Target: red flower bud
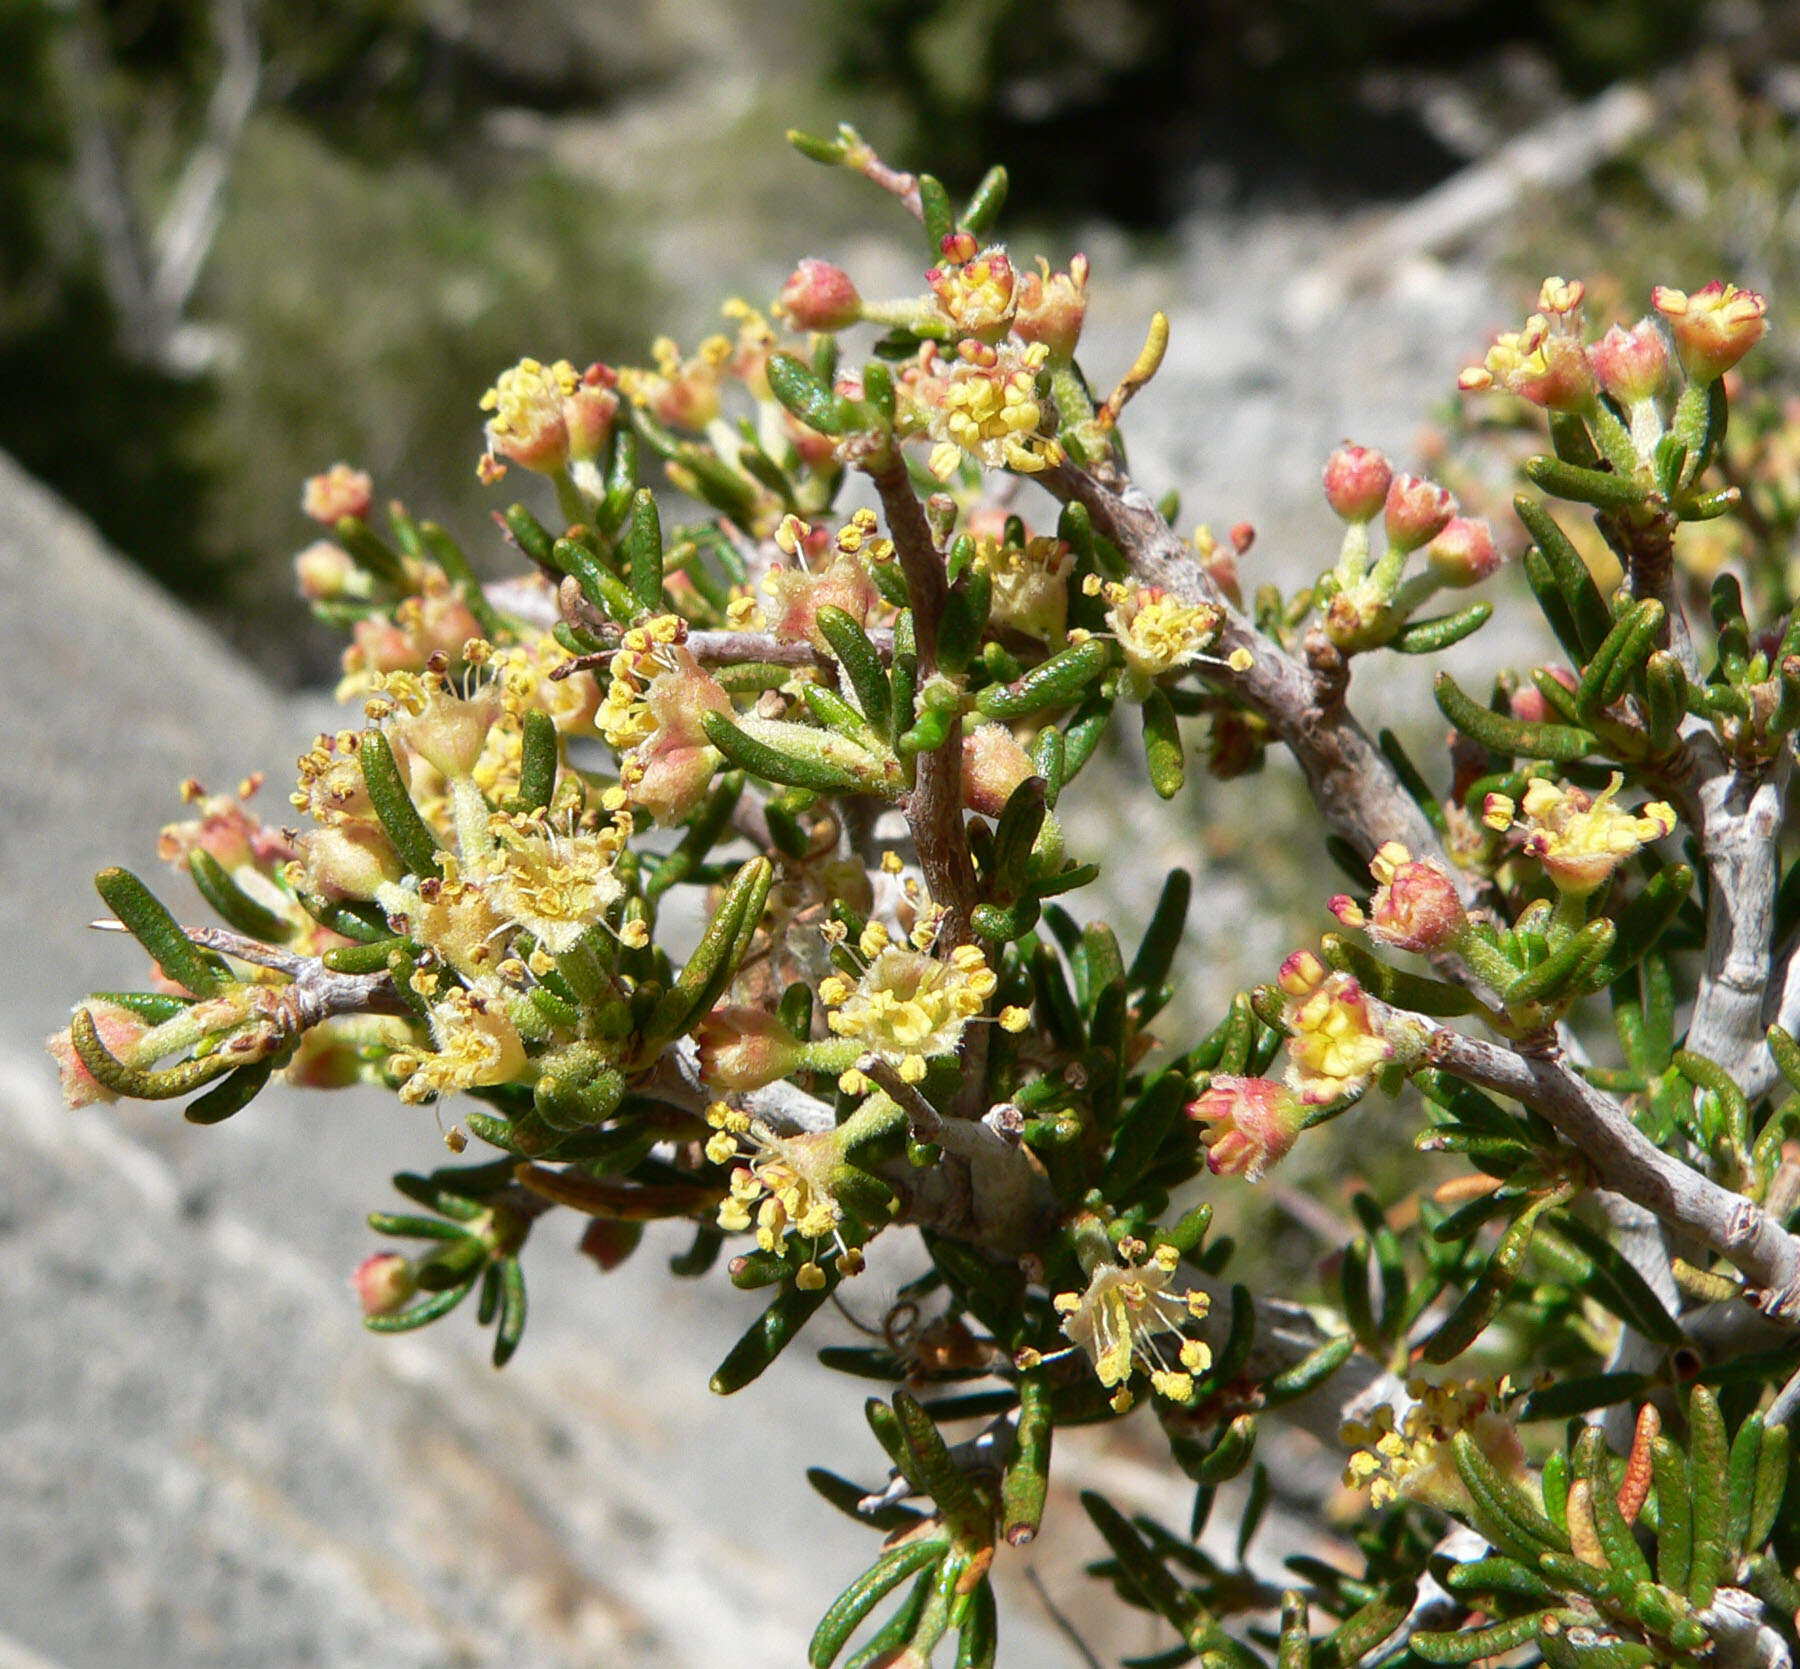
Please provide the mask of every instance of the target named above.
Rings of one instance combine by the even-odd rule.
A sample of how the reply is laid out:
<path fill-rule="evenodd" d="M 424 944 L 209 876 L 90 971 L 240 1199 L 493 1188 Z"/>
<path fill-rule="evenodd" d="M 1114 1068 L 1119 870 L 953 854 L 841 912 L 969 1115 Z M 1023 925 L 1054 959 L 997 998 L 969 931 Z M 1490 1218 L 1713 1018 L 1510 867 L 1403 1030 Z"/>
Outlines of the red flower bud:
<path fill-rule="evenodd" d="M 1454 516 L 1428 545 L 1426 557 L 1433 572 L 1446 584 L 1459 588 L 1473 585 L 1489 577 L 1501 566 L 1503 558 L 1495 543 L 1488 523 L 1484 520 Z"/>
<path fill-rule="evenodd" d="M 1393 478 L 1392 465 L 1379 451 L 1347 444 L 1330 455 L 1324 470 L 1324 489 L 1332 510 L 1343 519 L 1355 523 L 1366 523 L 1383 510 Z"/>
<path fill-rule="evenodd" d="M 343 517 L 366 518 L 372 504 L 372 481 L 370 475 L 340 461 L 323 473 L 308 478 L 304 484 L 301 505 L 304 515 L 328 527 L 334 527 Z"/>
<path fill-rule="evenodd" d="M 1401 551 L 1411 551 L 1431 541 L 1448 525 L 1456 510 L 1455 498 L 1448 490 L 1428 480 L 1403 473 L 1393 478 L 1385 499 L 1385 529 L 1390 546 Z"/>
<path fill-rule="evenodd" d="M 1616 324 L 1586 350 L 1595 378 L 1606 393 L 1626 407 L 1654 397 L 1662 390 L 1668 374 L 1669 355 L 1666 341 L 1654 322 L 1644 318 L 1628 331 Z"/>
<path fill-rule="evenodd" d="M 397 1252 L 373 1253 L 356 1268 L 351 1282 L 365 1316 L 384 1316 L 394 1314 L 406 1304 L 418 1289 L 410 1261 Z"/>
<path fill-rule="evenodd" d="M 797 329 L 822 333 L 839 331 L 857 323 L 862 316 L 862 301 L 852 280 L 841 268 L 820 259 L 806 258 L 801 260 L 782 288 L 776 302 L 776 310 L 786 317 Z"/>

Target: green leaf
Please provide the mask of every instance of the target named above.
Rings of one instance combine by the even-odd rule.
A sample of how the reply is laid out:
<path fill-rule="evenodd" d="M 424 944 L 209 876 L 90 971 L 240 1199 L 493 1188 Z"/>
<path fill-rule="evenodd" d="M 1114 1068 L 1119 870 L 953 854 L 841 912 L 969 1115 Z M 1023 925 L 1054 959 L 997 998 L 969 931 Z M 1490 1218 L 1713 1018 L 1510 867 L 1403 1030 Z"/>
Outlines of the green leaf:
<path fill-rule="evenodd" d="M 231 927 L 244 934 L 272 943 L 282 943 L 292 937 L 294 925 L 248 894 L 210 853 L 196 847 L 189 855 L 188 866 L 196 885 L 207 902 Z"/>
<path fill-rule="evenodd" d="M 394 757 L 385 735 L 373 730 L 362 733 L 358 753 L 362 774 L 378 818 L 406 869 L 417 877 L 438 878 L 438 840 L 421 817 L 399 773 Z"/>
<path fill-rule="evenodd" d="M 1598 746 L 1598 738 L 1590 731 L 1578 727 L 1548 723 L 1533 723 L 1498 713 L 1472 700 L 1447 672 L 1440 672 L 1434 681 L 1434 698 L 1447 719 L 1470 739 L 1503 754 L 1569 764 L 1590 755 Z"/>
<path fill-rule="evenodd" d="M 1116 662 L 1117 650 L 1111 640 L 1095 638 L 1054 655 L 1011 684 L 986 686 L 976 697 L 976 708 L 987 718 L 1011 721 L 1056 707 L 1072 705 L 1084 691 Z M 1068 775 L 1073 776 L 1079 765 L 1071 765 Z M 1066 746 L 1073 738 L 1065 737 Z"/>
<path fill-rule="evenodd" d="M 184 1109 L 184 1120 L 195 1125 L 210 1125 L 222 1122 L 244 1109 L 267 1084 L 273 1069 L 273 1060 L 265 1059 L 239 1067 Z"/>
<path fill-rule="evenodd" d="M 862 1622 L 881 1600 L 908 1577 L 941 1561 L 948 1549 L 942 1540 L 909 1541 L 890 1551 L 838 1596 L 821 1620 L 809 1646 L 808 1662 L 812 1669 L 829 1669 Z"/>
<path fill-rule="evenodd" d="M 1418 655 L 1438 653 L 1469 637 L 1481 628 L 1492 615 L 1492 603 L 1479 601 L 1453 612 L 1409 622 L 1401 628 L 1387 646 L 1401 654 Z"/>
<path fill-rule="evenodd" d="M 794 1339 L 807 1320 L 825 1303 L 837 1280 L 834 1267 L 827 1264 L 825 1286 L 810 1292 L 792 1284 L 784 1286 L 757 1320 L 734 1345 L 711 1377 L 710 1388 L 722 1397 L 739 1391 L 759 1377 Z"/>
<path fill-rule="evenodd" d="M 174 918 L 138 877 L 126 869 L 114 867 L 100 871 L 95 877 L 95 888 L 118 920 L 146 950 L 168 978 L 199 998 L 214 996 L 223 988 L 224 980 L 212 961 L 188 938 Z"/>
<path fill-rule="evenodd" d="M 1688 1486 L 1692 1512 L 1692 1549 L 1686 1596 L 1696 1610 L 1709 1607 L 1720 1582 L 1728 1577 L 1727 1560 L 1731 1553 L 1726 1544 L 1729 1508 L 1729 1454 L 1724 1423 L 1716 1397 L 1705 1386 L 1695 1385 L 1690 1388 L 1688 1411 L 1689 1423 Z"/>
<path fill-rule="evenodd" d="M 1421 1632 L 1413 1635 L 1410 1644 L 1412 1652 L 1426 1663 L 1450 1665 L 1468 1664 L 1485 1657 L 1504 1655 L 1533 1640 L 1537 1633 L 1541 1612 L 1532 1612 L 1523 1616 L 1479 1628 L 1447 1632 Z"/>
<path fill-rule="evenodd" d="M 1172 799 L 1182 788 L 1185 778 L 1185 756 L 1177 717 L 1167 695 L 1160 687 L 1153 685 L 1142 706 L 1144 742 L 1149 780 L 1156 794 L 1164 800 Z"/>
<path fill-rule="evenodd" d="M 1576 637 L 1574 649 L 1578 662 L 1585 663 L 1612 629 L 1613 619 L 1599 590 L 1580 555 L 1547 508 L 1536 500 L 1522 495 L 1514 499 L 1514 509 L 1536 543 L 1565 608 Z"/>
<path fill-rule="evenodd" d="M 888 673 L 872 643 L 860 624 L 844 610 L 831 604 L 818 609 L 816 623 L 842 668 L 865 718 L 872 729 L 882 735 L 891 735 L 891 692 Z"/>
<path fill-rule="evenodd" d="M 1553 496 L 1587 504 L 1604 511 L 1636 509 L 1644 505 L 1649 495 L 1646 486 L 1632 479 L 1612 473 L 1570 465 L 1557 458 L 1539 456 L 1526 459 L 1523 469 L 1529 480 Z"/>

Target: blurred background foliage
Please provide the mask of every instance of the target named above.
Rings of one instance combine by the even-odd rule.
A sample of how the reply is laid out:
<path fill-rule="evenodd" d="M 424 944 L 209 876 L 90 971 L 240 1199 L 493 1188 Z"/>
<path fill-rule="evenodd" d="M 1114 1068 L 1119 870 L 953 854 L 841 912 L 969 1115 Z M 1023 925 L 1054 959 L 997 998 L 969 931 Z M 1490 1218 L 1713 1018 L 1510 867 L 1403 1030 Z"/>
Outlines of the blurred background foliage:
<path fill-rule="evenodd" d="M 1591 200 L 1546 204 L 1520 241 L 1588 255 L 1628 277 L 1641 229 L 1679 216 L 1694 244 L 1690 267 L 1796 295 L 1792 78 L 1795 7 L 1665 0 L 562 0 L 17 0 L 0 7 L 0 444 L 93 517 L 110 541 L 178 593 L 213 612 L 279 676 L 318 679 L 333 650 L 289 600 L 286 558 L 307 535 L 296 509 L 299 480 L 342 456 L 374 471 L 378 484 L 475 536 L 491 505 L 474 483 L 479 391 L 518 356 L 638 359 L 655 328 L 700 331 L 725 288 L 774 291 L 802 224 L 819 244 L 855 226 L 864 194 L 797 164 L 777 142 L 782 127 L 854 120 L 897 159 L 965 186 L 996 157 L 1013 169 L 1015 217 L 1166 232 L 1194 208 L 1275 200 L 1333 211 L 1412 195 L 1519 129 L 1620 77 L 1662 74 L 1710 41 L 1727 49 L 1683 83 L 1681 138 L 1614 167 Z"/>

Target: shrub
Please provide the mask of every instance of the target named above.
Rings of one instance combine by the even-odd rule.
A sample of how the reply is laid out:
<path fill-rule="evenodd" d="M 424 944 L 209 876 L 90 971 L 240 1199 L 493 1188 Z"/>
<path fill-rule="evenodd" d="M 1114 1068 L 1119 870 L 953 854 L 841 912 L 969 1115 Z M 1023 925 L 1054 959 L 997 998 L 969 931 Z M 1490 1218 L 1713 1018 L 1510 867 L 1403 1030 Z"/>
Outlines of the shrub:
<path fill-rule="evenodd" d="M 500 518 L 531 573 L 484 587 L 450 534 L 394 505 L 377 531 L 368 477 L 341 465 L 306 486 L 324 536 L 298 563 L 317 611 L 352 631 L 343 689 L 367 720 L 311 746 L 293 798 L 304 832 L 268 827 L 239 799 L 206 796 L 161 842 L 227 925 L 184 928 L 134 875 L 104 871 L 98 889 L 157 965 L 153 990 L 91 998 L 52 1042 L 69 1100 L 184 1097 L 201 1124 L 237 1114 L 278 1070 L 303 1084 L 384 1083 L 409 1105 L 460 1096 L 450 1165 L 393 1179 L 407 1206 L 369 1219 L 386 1241 L 355 1276 L 369 1327 L 402 1332 L 472 1304 L 504 1364 L 526 1319 L 521 1253 L 547 1211 L 587 1214 L 589 1252 L 612 1268 L 654 1218 L 693 1224 L 681 1278 L 715 1266 L 764 1305 L 712 1378 L 727 1396 L 763 1373 L 891 1230 L 916 1229 L 930 1267 L 896 1296 L 880 1346 L 823 1350 L 830 1366 L 892 1388 L 867 1406 L 882 1470 L 871 1488 L 819 1471 L 818 1492 L 886 1541 L 817 1628 L 811 1661 L 921 1665 L 953 1634 L 958 1664 L 991 1663 L 999 1630 L 990 1567 L 1039 1532 L 1058 1428 L 1149 1413 L 1197 1494 L 1191 1523 L 1170 1528 L 1084 1495 L 1118 1598 L 1166 1620 L 1165 1663 L 1764 1664 L 1792 1662 L 1800 1525 L 1787 1501 L 1800 1288 L 1796 931 L 1800 864 L 1781 872 L 1791 733 L 1800 721 L 1800 627 L 1790 595 L 1792 412 L 1743 397 L 1734 367 L 1764 332 L 1763 299 L 1725 284 L 1655 292 L 1650 316 L 1590 340 L 1580 283 L 1547 280 L 1537 313 L 1461 379 L 1547 424 L 1549 449 L 1525 461 L 1523 577 L 1567 661 L 1475 691 L 1440 671 L 1448 760 L 1417 763 L 1351 712 L 1357 659 L 1433 656 L 1481 629 L 1491 604 L 1433 600 L 1489 581 L 1514 540 L 1370 449 L 1346 446 L 1324 465 L 1342 549 L 1310 589 L 1242 595 L 1248 532 L 1183 540 L 1126 468 L 1119 421 L 1167 341 L 1160 314 L 1129 374 L 1097 401 L 1078 363 L 1088 264 L 1028 269 L 988 240 L 1006 185 L 998 170 L 959 211 L 935 180 L 893 170 L 848 129 L 799 149 L 867 176 L 919 220 L 931 265 L 919 295 L 874 303 L 838 268 L 803 260 L 770 314 L 733 302 L 730 333 L 635 368 L 522 360 L 490 389 L 482 477 L 544 476 L 554 521 L 517 502 Z M 1156 796 L 1181 793 L 1196 719 L 1221 779 L 1291 751 L 1355 888 L 1328 901 L 1337 925 L 1198 1035 L 1163 1035 L 1191 889 L 1176 871 L 1136 945 L 1058 902 L 1098 877 L 1059 815 L 1097 749 L 1123 730 Z M 1310 1310 L 1238 1281 L 1211 1210 L 1371 1095 L 1402 1096 L 1419 1122 L 1407 1193 L 1384 1206 L 1366 1193 Z M 1248 1475 L 1238 1561 L 1270 1495 L 1257 1440 L 1304 1398 L 1342 1425 L 1359 1570 L 1293 1552 L 1287 1591 L 1199 1549 L 1219 1486 Z M 1742 522 L 1703 619 L 1689 617 L 1720 517 Z M 1060 507 L 1053 531 L 1012 506 L 1028 484 Z M 878 333 L 860 367 L 840 362 L 841 333 Z M 647 464 L 699 511 L 639 483 Z"/>

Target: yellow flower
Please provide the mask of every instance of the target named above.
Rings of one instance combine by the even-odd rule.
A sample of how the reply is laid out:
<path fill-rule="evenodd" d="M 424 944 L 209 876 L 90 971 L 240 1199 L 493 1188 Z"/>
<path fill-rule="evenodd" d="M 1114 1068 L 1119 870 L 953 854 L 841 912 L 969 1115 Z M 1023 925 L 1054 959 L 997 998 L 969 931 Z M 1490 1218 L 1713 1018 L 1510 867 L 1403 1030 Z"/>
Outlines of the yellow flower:
<path fill-rule="evenodd" d="M 446 1093 L 507 1082 L 519 1076 L 527 1064 L 525 1045 L 498 997 L 474 993 L 454 985 L 430 1006 L 431 1026 L 437 1049 L 394 1057 L 394 1066 L 405 1075 L 399 1094 L 404 1103 L 417 1104 Z"/>
<path fill-rule="evenodd" d="M 1203 602 L 1186 603 L 1157 588 L 1115 582 L 1104 586 L 1103 593 L 1110 606 L 1105 619 L 1124 652 L 1129 676 L 1120 694 L 1142 701 L 1155 680 L 1186 665 L 1204 653 L 1216 638 L 1221 617 L 1218 608 Z"/>
<path fill-rule="evenodd" d="M 706 1156 L 718 1165 L 741 1160 L 732 1173 L 728 1196 L 718 1210 L 718 1225 L 730 1233 L 753 1230 L 759 1248 L 775 1253 L 790 1228 L 806 1240 L 836 1239 L 843 1211 L 833 1191 L 833 1176 L 841 1161 L 833 1131 L 782 1137 L 764 1122 L 720 1102 L 709 1107 L 706 1117 L 715 1132 L 706 1145 Z"/>
<path fill-rule="evenodd" d="M 1049 355 L 1043 343 L 1026 344 L 1010 339 L 991 345 L 967 338 L 958 343 L 953 358 L 945 360 L 931 342 L 921 349 L 920 359 L 900 381 L 906 407 L 902 418 L 934 442 L 927 465 L 938 480 L 948 480 L 968 454 L 984 467 L 1033 474 L 1063 460 L 1061 444 L 1042 432 L 1043 412 L 1036 395 L 1036 380 Z"/>
<path fill-rule="evenodd" d="M 1501 1411 L 1511 1394 L 1510 1382 L 1472 1381 L 1459 1385 L 1433 1385 L 1416 1378 L 1406 1386 L 1406 1406 L 1397 1421 L 1394 1407 L 1383 1404 L 1365 1421 L 1347 1421 L 1341 1429 L 1341 1441 L 1358 1447 L 1345 1466 L 1344 1485 L 1369 1492 L 1371 1503 L 1379 1508 L 1403 1498 L 1447 1510 L 1467 1509 L 1467 1498 L 1450 1444 L 1457 1432 L 1468 1431 L 1485 1454 L 1507 1474 L 1522 1480 L 1525 1474 L 1524 1454 L 1514 1427 Z"/>
<path fill-rule="evenodd" d="M 1606 789 L 1597 795 L 1537 778 L 1528 785 L 1522 802 L 1523 852 L 1539 860 L 1559 891 L 1574 898 L 1588 895 L 1605 883 L 1624 858 L 1672 832 L 1677 823 L 1673 808 L 1665 802 L 1651 802 L 1633 814 L 1612 803 L 1624 780 L 1614 772 Z M 1483 818 L 1489 827 L 1506 827 L 1501 815 L 1512 807 L 1499 796 L 1492 796 Z"/>
<path fill-rule="evenodd" d="M 1160 1334 L 1181 1335 L 1188 1320 L 1204 1318 L 1210 1305 L 1205 1293 L 1165 1291 L 1179 1261 L 1172 1247 L 1162 1246 L 1143 1263 L 1103 1263 L 1092 1272 L 1086 1291 L 1059 1293 L 1053 1300 L 1065 1335 L 1091 1359 L 1102 1386 L 1120 1389 L 1114 1406 L 1129 1407 L 1130 1397 L 1126 1386 L 1135 1365 L 1149 1373 L 1154 1391 L 1176 1402 L 1189 1402 L 1193 1395 L 1193 1375 L 1205 1372 L 1212 1360 L 1209 1348 L 1199 1340 L 1181 1337 L 1173 1367 L 1158 1341 Z"/>
<path fill-rule="evenodd" d="M 1303 951 L 1288 957 L 1278 976 L 1278 984 L 1289 998 L 1284 1017 L 1289 1027 L 1287 1081 L 1309 1106 L 1326 1105 L 1363 1089 L 1372 1075 L 1393 1056 L 1393 1047 L 1375 1025 L 1366 997 L 1357 980 L 1346 974 L 1328 971 L 1316 955 Z"/>
<path fill-rule="evenodd" d="M 898 1068 L 903 1078 L 914 1083 L 924 1076 L 925 1060 L 955 1052 L 969 1020 L 980 1013 L 999 983 L 977 946 L 960 946 L 945 962 L 915 949 L 891 946 L 879 950 L 853 989 L 837 975 L 822 982 L 821 997 L 831 1008 L 827 1022 L 834 1035 L 856 1039 L 870 1054 Z"/>
<path fill-rule="evenodd" d="M 975 564 L 989 574 L 992 587 L 992 614 L 995 621 L 1050 644 L 1057 642 L 1064 632 L 1067 614 L 1067 578 L 1074 565 L 1074 554 L 1067 543 L 1051 536 L 1030 537 L 1023 545 L 1004 544 L 989 537 L 976 541 Z"/>
<path fill-rule="evenodd" d="M 605 912 L 625 891 L 613 869 L 624 845 L 630 822 L 618 822 L 600 830 L 559 834 L 542 818 L 496 815 L 488 825 L 497 842 L 494 852 L 484 860 L 483 885 L 497 914 L 532 934 L 543 949 L 556 956 L 571 950 L 588 927 L 601 920 Z"/>

